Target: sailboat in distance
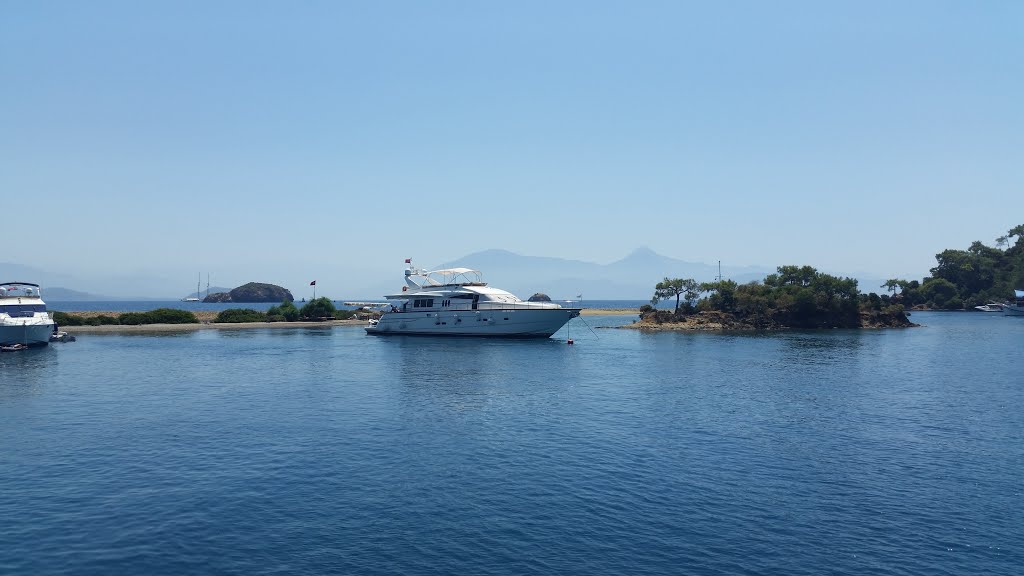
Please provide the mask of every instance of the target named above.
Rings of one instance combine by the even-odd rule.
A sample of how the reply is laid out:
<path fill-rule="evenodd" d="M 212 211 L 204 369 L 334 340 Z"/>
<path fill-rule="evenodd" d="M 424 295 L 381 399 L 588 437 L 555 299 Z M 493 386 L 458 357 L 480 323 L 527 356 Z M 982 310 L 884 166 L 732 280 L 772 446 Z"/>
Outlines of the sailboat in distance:
<path fill-rule="evenodd" d="M 197 281 L 197 287 L 196 296 L 189 296 L 181 300 L 184 302 L 197 302 L 201 301 L 199 297 L 200 293 L 201 277 L 201 272 Z"/>

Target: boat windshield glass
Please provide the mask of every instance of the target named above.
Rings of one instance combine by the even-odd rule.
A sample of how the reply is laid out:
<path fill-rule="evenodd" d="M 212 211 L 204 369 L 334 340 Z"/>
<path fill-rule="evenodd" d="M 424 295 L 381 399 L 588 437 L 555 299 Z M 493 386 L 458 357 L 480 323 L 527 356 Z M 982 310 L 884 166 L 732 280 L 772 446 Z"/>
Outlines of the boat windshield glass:
<path fill-rule="evenodd" d="M 37 312 L 46 312 L 46 308 L 45 305 L 39 304 L 15 304 L 13 305 L 8 305 L 0 306 L 0 313 L 4 313 L 8 314 L 12 317 L 30 317 Z"/>

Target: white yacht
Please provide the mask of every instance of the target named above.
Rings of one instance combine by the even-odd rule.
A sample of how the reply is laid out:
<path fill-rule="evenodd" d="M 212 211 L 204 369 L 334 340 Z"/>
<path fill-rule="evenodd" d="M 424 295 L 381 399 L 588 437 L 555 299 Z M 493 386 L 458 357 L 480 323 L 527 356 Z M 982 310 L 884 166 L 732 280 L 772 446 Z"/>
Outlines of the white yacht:
<path fill-rule="evenodd" d="M 1004 315 L 1019 316 L 1024 316 L 1024 290 L 1015 290 L 1014 299 L 1004 304 L 1002 308 Z"/>
<path fill-rule="evenodd" d="M 550 302 L 535 302 L 523 301 L 507 291 L 488 286 L 479 271 L 467 268 L 457 268 L 429 271 L 417 269 L 406 259 L 405 285 L 400 293 L 385 296 L 392 304 L 379 320 L 372 320 L 365 330 L 370 334 L 466 336 L 527 337 L 546 338 L 555 333 L 571 319 L 580 314 L 580 308 L 565 308 Z"/>
<path fill-rule="evenodd" d="M 46 306 L 41 297 L 38 285 L 24 282 L 0 283 L 0 346 L 35 346 L 48 344 L 55 329 L 55 323 L 47 311 Z"/>

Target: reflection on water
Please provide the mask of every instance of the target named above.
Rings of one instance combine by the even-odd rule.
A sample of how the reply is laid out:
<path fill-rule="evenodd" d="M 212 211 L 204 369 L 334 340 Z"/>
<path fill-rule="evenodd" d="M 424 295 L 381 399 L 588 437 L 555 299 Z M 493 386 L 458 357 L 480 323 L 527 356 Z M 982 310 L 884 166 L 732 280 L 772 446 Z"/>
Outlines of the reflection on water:
<path fill-rule="evenodd" d="M 804 332 L 787 332 L 779 335 L 777 340 L 781 347 L 780 351 L 783 362 L 795 369 L 803 367 L 813 366 L 817 367 L 826 364 L 844 363 L 857 356 L 863 346 L 864 333 L 860 331 L 844 330 L 834 331 Z"/>
<path fill-rule="evenodd" d="M 51 378 L 57 368 L 58 354 L 57 345 L 51 346 L 35 347 L 15 352 L 0 352 L 0 400 L 13 397 L 34 394 Z"/>
<path fill-rule="evenodd" d="M 413 394 L 409 399 L 413 402 L 428 401 L 459 408 L 480 407 L 496 396 L 529 394 L 534 386 L 556 385 L 565 366 L 561 361 L 568 346 L 563 342 L 552 339 L 510 339 L 449 338 L 422 336 L 389 336 L 378 338 L 387 357 L 394 361 L 385 363 L 382 368 L 389 370 L 389 380 L 398 383 L 405 392 Z"/>

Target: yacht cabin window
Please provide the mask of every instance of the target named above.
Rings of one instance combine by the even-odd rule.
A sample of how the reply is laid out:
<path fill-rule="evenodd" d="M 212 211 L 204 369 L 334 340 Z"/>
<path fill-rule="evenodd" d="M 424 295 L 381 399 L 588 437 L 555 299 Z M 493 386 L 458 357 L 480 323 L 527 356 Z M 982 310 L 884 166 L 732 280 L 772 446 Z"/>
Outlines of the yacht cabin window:
<path fill-rule="evenodd" d="M 5 305 L 0 308 L 0 313 L 6 313 L 13 317 L 30 317 L 37 312 L 46 312 L 46 306 L 41 304 L 16 304 L 14 305 Z"/>

